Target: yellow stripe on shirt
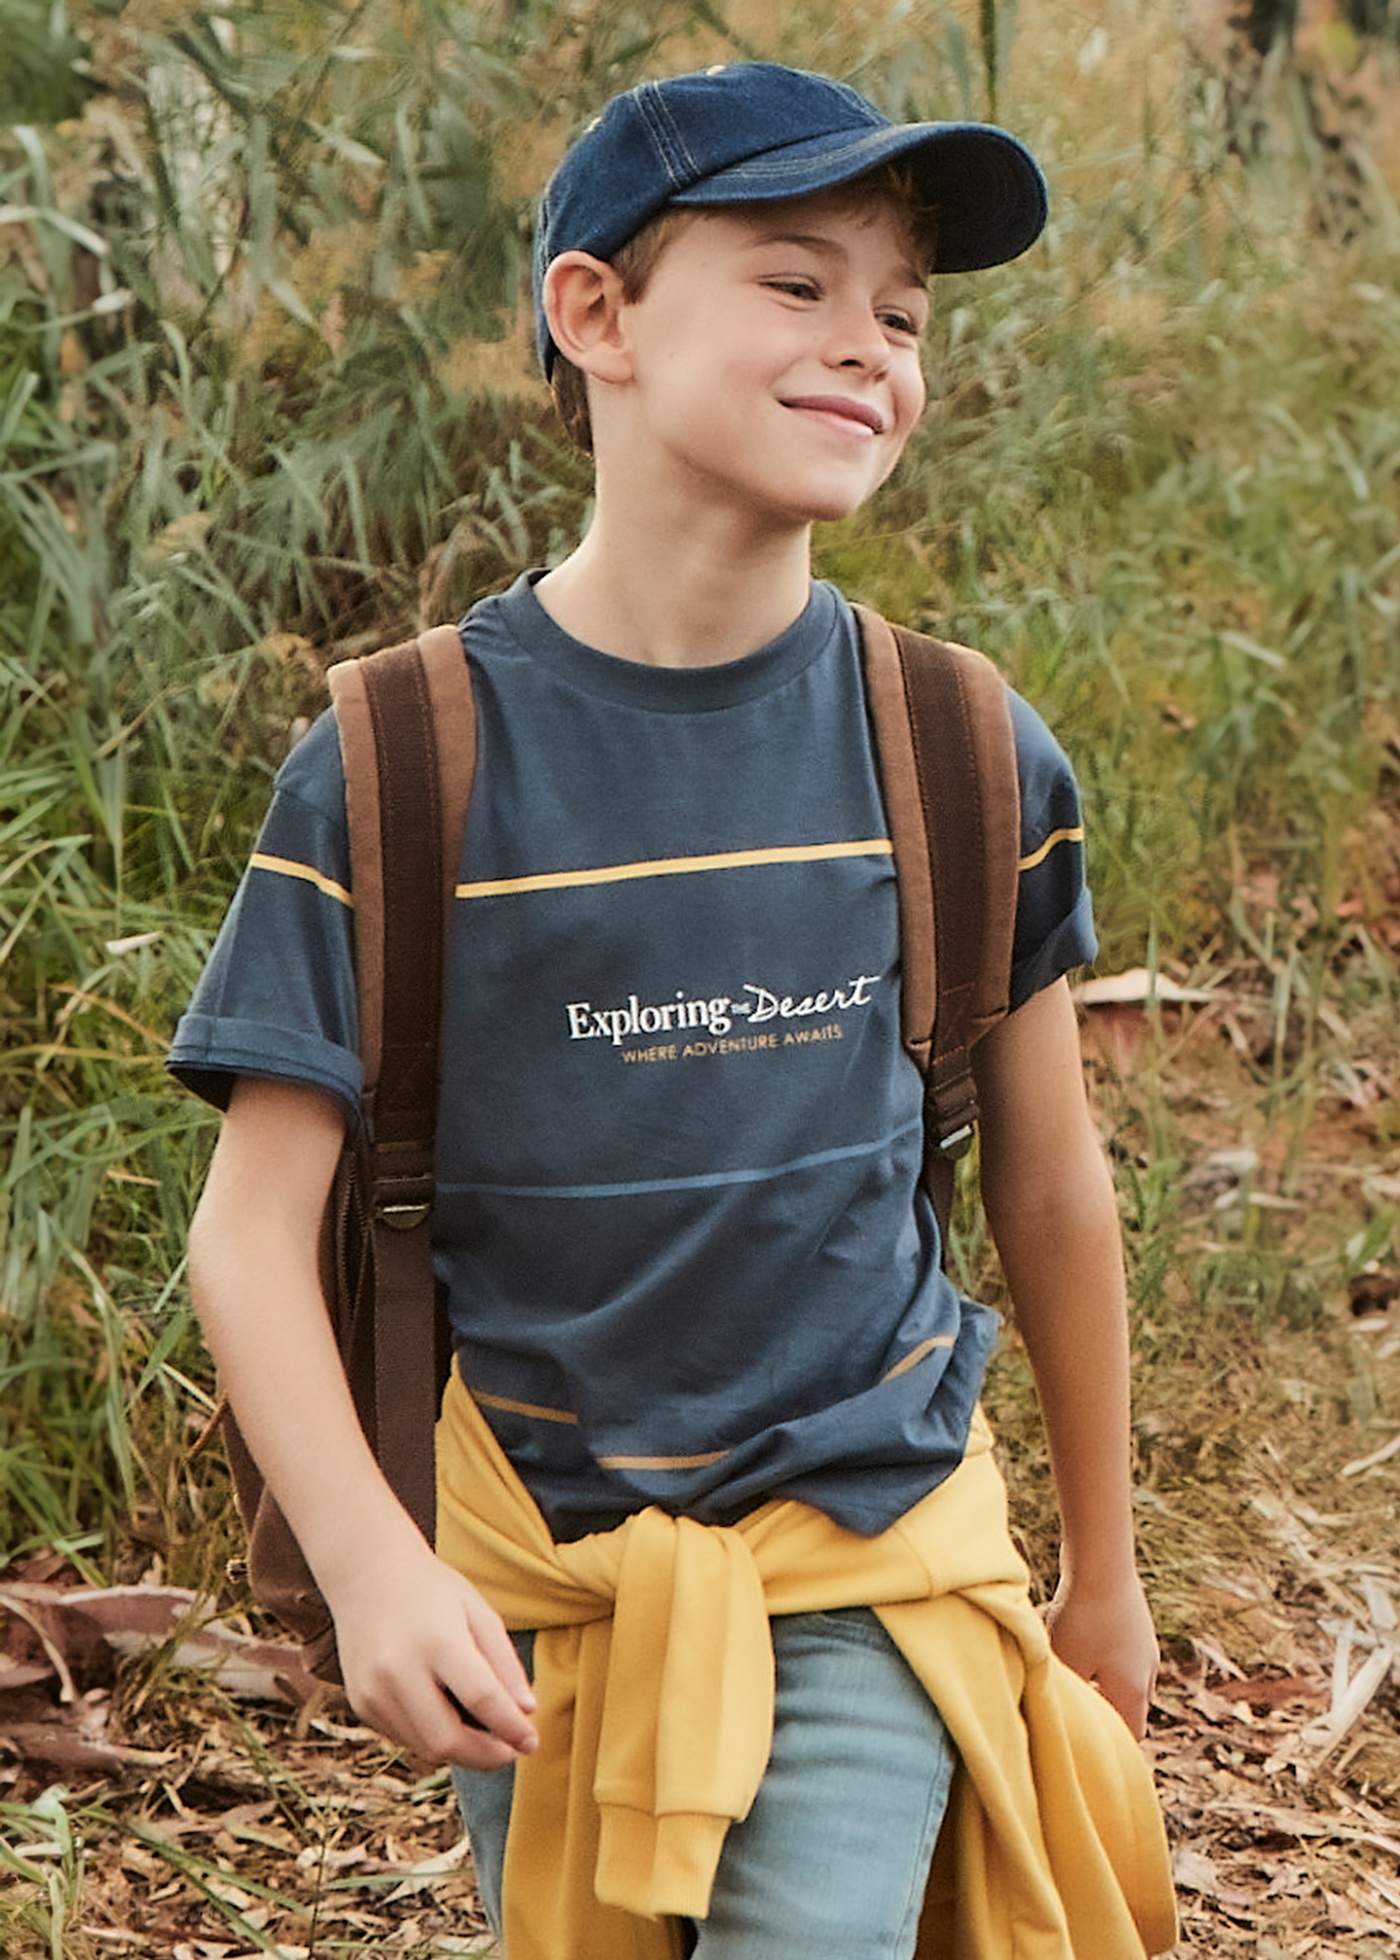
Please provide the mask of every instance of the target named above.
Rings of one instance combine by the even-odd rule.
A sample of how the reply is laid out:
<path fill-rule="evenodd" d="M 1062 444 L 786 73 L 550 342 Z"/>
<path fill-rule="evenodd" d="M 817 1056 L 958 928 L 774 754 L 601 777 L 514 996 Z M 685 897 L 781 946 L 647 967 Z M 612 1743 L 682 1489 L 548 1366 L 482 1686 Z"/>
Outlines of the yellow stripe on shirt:
<path fill-rule="evenodd" d="M 1018 861 L 1018 871 L 1023 872 L 1033 868 L 1040 864 L 1055 846 L 1066 841 L 1083 841 L 1085 833 L 1083 825 L 1060 828 L 1051 833 L 1037 850 Z"/>
<path fill-rule="evenodd" d="M 772 864 L 824 861 L 863 855 L 891 855 L 893 846 L 888 839 L 868 839 L 830 844 L 759 849 L 684 858 L 660 859 L 456 885 L 455 894 L 458 899 L 471 900 L 495 896 Z M 249 866 L 312 883 L 321 892 L 353 910 L 353 896 L 348 890 L 310 865 L 264 853 L 252 853 Z M 1050 834 L 1036 851 L 1018 861 L 1018 872 L 1037 867 L 1058 843 L 1084 840 L 1084 826 L 1064 827 Z"/>
<path fill-rule="evenodd" d="M 719 1461 L 731 1453 L 724 1449 L 694 1454 L 673 1456 L 611 1455 L 596 1459 L 601 1467 L 616 1469 L 680 1469 L 706 1466 Z M 480 1406 L 562 1424 L 577 1425 L 580 1419 L 572 1412 L 473 1389 L 472 1398 Z"/>
<path fill-rule="evenodd" d="M 600 1467 L 614 1469 L 655 1470 L 682 1469 L 708 1466 L 721 1460 L 732 1452 L 725 1449 L 684 1456 L 640 1456 L 610 1455 L 596 1458 Z"/>
<path fill-rule="evenodd" d="M 919 1344 L 890 1369 L 882 1378 L 882 1385 L 891 1382 L 916 1365 L 933 1351 L 944 1348 L 953 1348 L 956 1338 L 951 1335 L 928 1338 Z"/>
<path fill-rule="evenodd" d="M 596 1458 L 600 1468 L 620 1470 L 682 1470 L 713 1465 L 733 1453 L 728 1448 L 685 1455 L 637 1455 L 611 1454 Z M 564 1424 L 578 1424 L 579 1417 L 573 1413 L 473 1389 L 471 1393 L 478 1405 Z M 892 1381 L 916 1365 L 933 1351 L 954 1347 L 955 1336 L 947 1335 L 925 1339 L 882 1376 L 882 1385 Z"/>
<path fill-rule="evenodd" d="M 470 1391 L 475 1401 L 483 1406 L 567 1425 L 576 1425 L 580 1422 L 577 1414 L 568 1411 L 493 1394 L 474 1389 Z"/>
<path fill-rule="evenodd" d="M 467 900 L 520 893 L 771 864 L 808 862 L 878 854 L 891 855 L 893 846 L 887 837 L 833 843 L 746 850 L 689 857 L 667 858 L 461 884 L 456 887 L 456 897 Z"/>
<path fill-rule="evenodd" d="M 262 853 L 252 853 L 249 862 L 252 867 L 307 881 L 326 895 L 353 909 L 353 896 L 345 888 L 311 866 L 295 861 Z"/>

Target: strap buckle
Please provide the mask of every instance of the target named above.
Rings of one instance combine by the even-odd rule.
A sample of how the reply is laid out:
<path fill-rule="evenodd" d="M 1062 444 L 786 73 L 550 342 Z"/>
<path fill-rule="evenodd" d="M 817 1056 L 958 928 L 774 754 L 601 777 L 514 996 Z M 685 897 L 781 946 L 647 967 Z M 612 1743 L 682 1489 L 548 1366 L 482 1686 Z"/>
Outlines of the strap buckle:
<path fill-rule="evenodd" d="M 374 1179 L 371 1212 L 373 1219 L 394 1230 L 407 1231 L 415 1229 L 431 1214 L 434 1186 L 432 1173 L 417 1175 L 380 1175 Z"/>
<path fill-rule="evenodd" d="M 978 1115 L 978 1105 L 968 1048 L 960 1043 L 933 1055 L 925 1080 L 925 1129 L 935 1140 L 935 1149 L 942 1159 L 952 1161 L 965 1156 L 972 1146 Z"/>
<path fill-rule="evenodd" d="M 936 1147 L 941 1156 L 950 1160 L 959 1159 L 968 1153 L 971 1147 L 975 1131 L 974 1123 L 966 1122 L 945 1136 L 938 1139 Z"/>

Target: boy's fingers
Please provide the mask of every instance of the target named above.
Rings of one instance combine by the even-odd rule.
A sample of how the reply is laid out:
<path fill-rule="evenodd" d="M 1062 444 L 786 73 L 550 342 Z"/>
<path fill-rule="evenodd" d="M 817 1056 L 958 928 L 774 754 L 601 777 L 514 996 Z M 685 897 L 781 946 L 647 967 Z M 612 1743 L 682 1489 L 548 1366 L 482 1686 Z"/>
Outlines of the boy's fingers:
<path fill-rule="evenodd" d="M 454 1672 L 450 1681 L 444 1678 L 441 1684 L 466 1713 L 493 1735 L 516 1751 L 528 1753 L 538 1745 L 536 1733 L 510 1694 L 493 1676 L 486 1676 L 484 1667 L 474 1683 L 469 1673 Z"/>
<path fill-rule="evenodd" d="M 483 1613 L 478 1617 L 468 1616 L 472 1634 L 483 1657 L 521 1709 L 528 1712 L 536 1706 L 536 1699 L 519 1655 L 504 1626 L 493 1613 Z"/>
<path fill-rule="evenodd" d="M 454 1705 L 449 1714 L 438 1701 L 430 1715 L 404 1722 L 399 1738 L 412 1755 L 425 1764 L 434 1766 L 450 1763 L 473 1769 L 494 1769 L 518 1761 L 520 1752 L 476 1722 L 463 1726 L 454 1697 L 439 1689 Z"/>
<path fill-rule="evenodd" d="M 465 1768 L 476 1770 L 492 1770 L 506 1767 L 517 1760 L 517 1753 L 492 1737 L 474 1737 L 455 1745 L 451 1754 L 435 1759 L 455 1763 Z"/>
<path fill-rule="evenodd" d="M 462 1703 L 451 1689 L 442 1684 L 442 1691 L 457 1717 L 467 1726 L 485 1733 L 485 1725 Z"/>
<path fill-rule="evenodd" d="M 518 1760 L 520 1752 L 488 1732 L 473 1718 L 469 1718 L 469 1726 L 457 1728 L 443 1746 L 430 1753 L 429 1759 L 435 1762 L 450 1762 L 474 1769 L 494 1769 L 504 1767 Z M 456 1697 L 449 1697 L 456 1706 Z"/>
<path fill-rule="evenodd" d="M 414 1755 L 427 1763 L 461 1762 L 465 1767 L 491 1769 L 518 1760 L 519 1749 L 479 1721 L 473 1726 L 463 1728 L 457 1708 L 450 1715 L 444 1707 L 444 1698 L 457 1699 L 440 1681 L 425 1681 L 425 1696 L 403 1694 L 392 1709 L 393 1720 L 388 1732 Z"/>

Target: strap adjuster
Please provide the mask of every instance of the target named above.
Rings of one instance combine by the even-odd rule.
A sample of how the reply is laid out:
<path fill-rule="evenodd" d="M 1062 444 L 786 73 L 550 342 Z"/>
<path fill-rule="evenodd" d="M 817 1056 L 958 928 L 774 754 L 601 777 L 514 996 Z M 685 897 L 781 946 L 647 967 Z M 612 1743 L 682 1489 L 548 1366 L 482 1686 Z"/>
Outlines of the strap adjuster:
<path fill-rule="evenodd" d="M 939 1138 L 936 1146 L 940 1155 L 951 1160 L 959 1159 L 968 1153 L 973 1140 L 976 1125 L 971 1122 L 966 1122 L 944 1137 Z"/>
<path fill-rule="evenodd" d="M 432 1174 L 415 1175 L 381 1176 L 374 1180 L 372 1199 L 372 1217 L 392 1230 L 406 1231 L 415 1229 L 431 1214 L 434 1188 Z"/>

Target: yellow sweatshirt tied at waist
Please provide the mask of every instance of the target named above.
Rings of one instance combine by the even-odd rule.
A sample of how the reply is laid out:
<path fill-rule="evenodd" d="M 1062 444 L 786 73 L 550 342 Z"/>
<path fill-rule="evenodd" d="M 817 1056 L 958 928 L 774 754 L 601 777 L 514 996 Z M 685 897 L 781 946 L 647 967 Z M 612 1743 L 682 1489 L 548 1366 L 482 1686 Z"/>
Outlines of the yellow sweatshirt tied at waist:
<path fill-rule="evenodd" d="M 918 1960 L 1135 1960 L 1174 1945 L 1177 1927 L 1165 1831 L 1148 1764 L 1117 1710 L 1054 1655 L 1007 1527 L 1006 1491 L 979 1403 L 959 1468 L 883 1533 L 863 1538 L 799 1501 L 772 1500 L 730 1527 L 713 1527 L 647 1507 L 613 1530 L 558 1545 L 453 1365 L 437 1426 L 437 1554 L 471 1579 L 511 1629 L 533 1628 L 539 1750 L 517 1762 L 503 1883 L 507 1960 L 671 1960 L 681 1952 L 676 1916 L 704 1919 L 726 1830 L 750 1811 L 769 1757 L 775 1709 L 770 1614 L 871 1605 L 939 1710 L 960 1756 L 920 1920 Z"/>

